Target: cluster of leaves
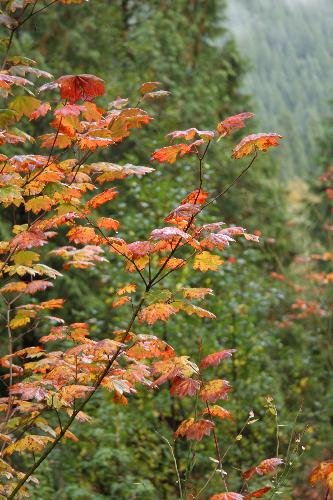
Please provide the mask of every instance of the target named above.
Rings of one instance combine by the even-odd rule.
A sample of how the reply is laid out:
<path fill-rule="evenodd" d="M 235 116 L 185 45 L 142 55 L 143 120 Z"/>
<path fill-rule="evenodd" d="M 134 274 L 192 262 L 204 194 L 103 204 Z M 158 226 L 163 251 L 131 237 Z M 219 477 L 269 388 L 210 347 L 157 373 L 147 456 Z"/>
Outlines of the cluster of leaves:
<path fill-rule="evenodd" d="M 133 332 L 135 321 L 151 326 L 178 313 L 213 319 L 214 314 L 192 302 L 212 294 L 212 289 L 185 287 L 177 291 L 160 288 L 159 283 L 169 275 L 193 262 L 193 269 L 201 271 L 216 270 L 224 264 L 219 254 L 239 237 L 258 242 L 258 235 L 247 234 L 243 227 L 225 227 L 223 222 L 199 223 L 198 216 L 227 192 L 255 161 L 258 152 L 277 145 L 280 136 L 271 133 L 246 136 L 233 150 L 232 157 L 237 159 L 253 155 L 249 164 L 234 181 L 213 198 L 204 190 L 205 158 L 212 144 L 243 126 L 250 113 L 244 113 L 224 119 L 214 130 L 202 131 L 195 128 L 169 133 L 172 144 L 153 152 L 152 161 L 171 164 L 186 155 L 192 155 L 198 162 L 198 185 L 163 219 L 167 226 L 152 230 L 147 240 L 131 241 L 111 234 L 121 227 L 118 220 L 98 214 L 98 209 L 119 196 L 114 186 L 100 189 L 102 185 L 136 175 L 140 177 L 153 171 L 152 167 L 90 161 L 93 153 L 116 147 L 131 135 L 133 130 L 149 124 L 153 117 L 138 106 L 130 107 L 127 99 L 116 99 L 105 109 L 92 102 L 104 93 L 104 81 L 92 74 L 65 75 L 34 90 L 33 78 L 53 78 L 50 74 L 38 69 L 35 62 L 19 56 L 11 57 L 7 51 L 0 74 L 1 94 L 9 103 L 0 113 L 2 127 L 1 142 L 7 152 L 0 157 L 0 200 L 4 211 L 12 215 L 12 235 L 0 243 L 1 298 L 4 306 L 4 322 L 8 336 L 8 353 L 0 358 L 8 393 L 1 401 L 3 416 L 1 435 L 2 442 L 2 469 L 5 480 L 1 493 L 8 498 L 28 494 L 27 481 L 38 482 L 33 473 L 61 440 L 78 440 L 70 429 L 73 422 L 86 422 L 91 418 L 83 409 L 100 386 L 111 392 L 115 403 L 125 405 L 140 385 L 154 389 L 166 382 L 171 382 L 170 393 L 181 399 L 188 395 L 196 401 L 195 416 L 184 419 L 174 435 L 197 441 L 212 433 L 216 446 L 217 461 L 224 485 L 227 490 L 215 427 L 214 419 L 231 419 L 231 412 L 213 403 L 226 398 L 232 387 L 225 379 L 207 379 L 205 370 L 232 355 L 233 349 L 222 349 L 206 356 L 197 364 L 186 355 L 178 356 L 167 342 L 157 337 Z M 87 322 L 66 324 L 61 316 L 49 316 L 49 310 L 63 308 L 63 298 L 42 299 L 42 293 L 53 286 L 53 280 L 61 279 L 63 273 L 41 262 L 48 254 L 65 259 L 64 270 L 88 269 L 107 264 L 117 256 L 124 261 L 126 271 L 133 274 L 143 287 L 142 292 L 136 283 L 125 283 L 117 291 L 113 307 L 133 306 L 125 327 L 113 331 L 114 337 L 97 340 L 91 337 Z M 16 126 L 40 119 L 50 119 L 50 132 L 34 137 Z M 24 5 L 12 3 L 8 6 L 10 12 L 21 6 L 16 25 L 3 18 L 12 36 L 25 20 L 23 11 L 30 8 L 30 17 L 36 13 L 34 4 L 28 1 Z M 159 88 L 159 82 L 148 82 L 139 87 L 140 101 L 163 98 L 167 93 Z M 255 474 L 274 473 L 281 460 L 276 457 L 262 462 L 243 476 L 245 481 Z M 31 329 L 47 333 L 39 339 L 47 348 L 21 345 Z M 266 487 L 249 493 L 220 493 L 217 498 L 249 498 L 262 496 L 272 488 Z M 32 464 L 24 474 L 14 466 L 16 455 L 33 455 Z M 17 148 L 30 144 L 35 149 L 37 154 L 15 154 Z M 46 101 L 41 98 L 44 92 L 56 93 Z M 68 239 L 65 246 L 57 244 L 62 237 Z"/>

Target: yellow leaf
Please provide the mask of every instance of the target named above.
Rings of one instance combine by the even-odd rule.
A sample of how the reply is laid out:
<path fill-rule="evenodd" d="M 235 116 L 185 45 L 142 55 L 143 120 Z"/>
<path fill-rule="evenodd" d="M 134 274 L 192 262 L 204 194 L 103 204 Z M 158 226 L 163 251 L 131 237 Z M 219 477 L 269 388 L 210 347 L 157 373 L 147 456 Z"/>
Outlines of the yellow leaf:
<path fill-rule="evenodd" d="M 214 255 L 209 252 L 205 251 L 201 253 L 196 255 L 194 261 L 193 268 L 201 271 L 205 271 L 210 270 L 217 271 L 219 266 L 223 264 L 223 260 L 217 255 Z"/>

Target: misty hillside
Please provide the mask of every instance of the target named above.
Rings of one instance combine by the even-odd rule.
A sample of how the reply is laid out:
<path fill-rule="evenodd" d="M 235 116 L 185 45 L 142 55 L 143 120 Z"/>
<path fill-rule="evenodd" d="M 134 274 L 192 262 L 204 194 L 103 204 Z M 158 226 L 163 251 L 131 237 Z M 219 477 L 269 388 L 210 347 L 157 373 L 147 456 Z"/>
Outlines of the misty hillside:
<path fill-rule="evenodd" d="M 231 26 L 243 55 L 250 59 L 252 68 L 245 82 L 245 91 L 254 96 L 261 129 L 278 132 L 288 137 L 279 154 L 282 175 L 295 174 L 308 177 L 316 166 L 316 149 L 317 137 L 321 135 L 324 126 L 323 119 L 330 111 L 328 103 L 333 97 L 333 0 L 229 0 L 228 14 Z"/>

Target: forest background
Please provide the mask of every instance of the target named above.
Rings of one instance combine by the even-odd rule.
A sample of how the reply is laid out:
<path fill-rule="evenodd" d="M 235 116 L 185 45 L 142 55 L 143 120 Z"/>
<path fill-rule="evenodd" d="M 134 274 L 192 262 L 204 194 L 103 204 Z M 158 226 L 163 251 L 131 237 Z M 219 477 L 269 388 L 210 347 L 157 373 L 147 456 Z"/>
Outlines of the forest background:
<path fill-rule="evenodd" d="M 175 319 L 166 326 L 159 326 L 154 330 L 165 340 L 170 339 L 179 352 L 196 352 L 201 341 L 207 353 L 224 345 L 238 350 L 231 362 L 222 368 L 233 386 L 233 397 L 228 407 L 236 417 L 224 432 L 226 442 L 231 431 L 239 431 L 250 410 L 258 420 L 235 445 L 230 463 L 240 469 L 248 468 L 261 457 L 275 456 L 278 424 L 280 453 L 286 455 L 291 438 L 306 431 L 303 452 L 295 460 L 292 471 L 283 485 L 283 498 L 323 498 L 305 485 L 310 470 L 318 461 L 329 457 L 328 443 L 332 441 L 332 355 L 329 350 L 332 339 L 331 281 L 321 282 L 315 275 L 329 273 L 331 242 L 323 227 L 331 222 L 330 200 L 325 199 L 325 187 L 317 179 L 330 166 L 332 134 L 329 103 L 332 93 L 333 63 L 333 6 L 330 0 L 243 0 L 190 2 L 180 1 L 93 0 L 82 5 L 57 6 L 25 24 L 14 44 L 16 52 L 37 60 L 40 67 L 55 74 L 95 73 L 107 82 L 106 102 L 121 96 L 133 95 L 142 82 L 160 80 L 171 95 L 166 99 L 150 105 L 156 119 L 148 131 L 142 130 L 114 152 L 114 162 L 121 157 L 134 164 L 146 165 L 151 150 L 162 145 L 165 131 L 182 130 L 194 125 L 209 130 L 216 121 L 245 110 L 256 112 L 255 129 L 278 132 L 285 137 L 281 149 L 268 157 L 264 155 L 235 189 L 215 205 L 215 213 L 229 225 L 243 219 L 251 232 L 259 231 L 262 237 L 258 247 L 245 243 L 228 258 L 218 275 L 211 307 L 218 318 L 214 323 L 193 318 Z M 177 489 L 172 458 L 161 434 L 170 440 L 190 402 L 171 399 L 167 391 L 132 396 L 128 407 L 115 406 L 110 395 L 101 392 L 89 407 L 95 424 L 76 427 L 75 432 L 81 441 L 58 448 L 37 474 L 42 484 L 34 498 L 86 499 L 125 498 L 142 499 L 173 498 Z M 193 174 L 187 163 L 171 165 L 153 187 L 149 178 L 128 181 L 116 214 L 133 239 L 143 238 L 151 226 L 156 227 L 174 199 L 186 196 Z M 119 266 L 110 275 L 91 270 L 83 282 L 72 269 L 48 296 L 57 297 L 59 289 L 66 300 L 66 321 L 89 321 L 95 334 L 108 330 L 123 314 L 111 306 L 118 283 L 122 282 L 122 270 Z M 222 148 L 210 157 L 208 167 L 208 188 L 217 192 L 235 176 L 233 165 Z M 208 272 L 203 278 L 191 277 L 191 286 L 210 286 L 217 273 Z M 209 477 L 212 464 L 202 461 L 200 472 L 201 477 Z M 174 286 L 180 286 L 188 277 L 181 271 Z M 27 343 L 37 343 L 38 333 L 32 331 Z M 326 252 L 326 258 L 319 262 L 310 256 Z M 7 221 L 0 220 L 0 231 L 6 236 Z M 176 445 L 179 458 L 186 451 L 182 443 Z M 316 298 L 318 307 L 309 308 Z"/>

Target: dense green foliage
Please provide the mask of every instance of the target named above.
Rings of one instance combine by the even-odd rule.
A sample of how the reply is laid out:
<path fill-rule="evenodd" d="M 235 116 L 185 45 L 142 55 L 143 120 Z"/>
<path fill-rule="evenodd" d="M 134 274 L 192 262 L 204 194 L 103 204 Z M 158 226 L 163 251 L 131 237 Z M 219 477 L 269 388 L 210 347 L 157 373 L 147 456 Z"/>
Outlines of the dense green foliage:
<path fill-rule="evenodd" d="M 283 178 L 294 174 L 306 178 L 311 176 L 317 165 L 317 153 L 316 140 L 324 131 L 324 117 L 328 115 L 327 108 L 327 101 L 332 92 L 333 70 L 333 41 L 330 35 L 332 31 L 333 5 L 330 0 L 281 0 L 277 1 L 263 0 L 234 0 L 229 3 L 230 25 L 234 32 L 242 54 L 248 57 L 252 63 L 252 70 L 247 75 L 244 88 L 255 97 L 261 126 L 270 127 L 289 138 L 285 147 L 277 153 Z"/>

